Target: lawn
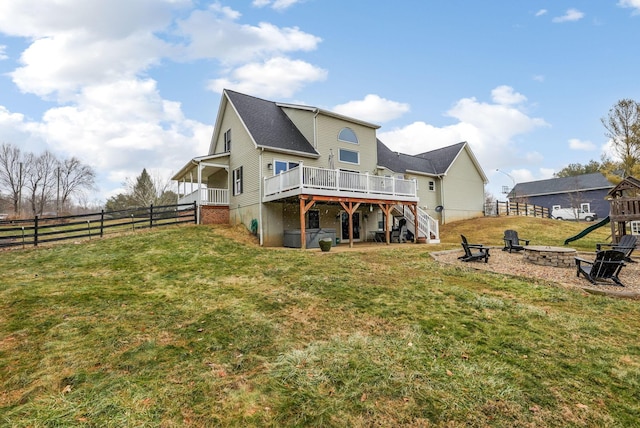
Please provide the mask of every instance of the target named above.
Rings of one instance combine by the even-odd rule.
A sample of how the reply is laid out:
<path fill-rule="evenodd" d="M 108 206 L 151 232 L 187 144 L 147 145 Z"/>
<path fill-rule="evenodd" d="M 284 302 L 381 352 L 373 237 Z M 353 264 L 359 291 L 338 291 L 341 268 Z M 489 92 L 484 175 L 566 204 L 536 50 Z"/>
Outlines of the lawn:
<path fill-rule="evenodd" d="M 458 246 L 460 232 L 472 239 L 499 246 L 504 228 L 514 228 L 538 244 L 557 245 L 587 225 L 538 219 L 504 218 L 459 222 L 443 227 L 441 245 L 380 246 L 374 251 L 327 252 L 259 248 L 235 229 L 187 226 L 154 230 L 88 242 L 0 252 L 0 426 L 32 427 L 67 426 L 89 427 L 156 426 L 441 426 L 446 427 L 635 426 L 640 419 L 640 302 L 596 296 L 550 284 L 436 264 L 428 252 Z M 590 249 L 609 235 L 607 226 L 575 243 Z"/>

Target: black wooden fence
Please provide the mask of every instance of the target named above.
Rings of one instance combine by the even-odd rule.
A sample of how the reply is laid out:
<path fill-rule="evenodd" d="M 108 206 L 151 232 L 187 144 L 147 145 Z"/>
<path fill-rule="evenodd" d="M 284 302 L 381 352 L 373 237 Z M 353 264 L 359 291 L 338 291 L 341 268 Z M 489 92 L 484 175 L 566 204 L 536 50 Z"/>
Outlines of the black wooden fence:
<path fill-rule="evenodd" d="M 550 218 L 550 212 L 548 208 L 536 205 L 518 202 L 500 201 L 494 201 L 496 202 L 485 204 L 485 216 L 507 216 L 511 215 L 520 216 L 528 216 Z"/>
<path fill-rule="evenodd" d="M 118 233 L 142 229 L 197 222 L 197 208 L 195 203 L 158 206 L 153 206 L 114 211 L 103 211 L 86 214 L 51 217 L 42 217 L 36 216 L 31 219 L 10 220 L 0 221 L 0 247 L 25 246 L 36 246 L 45 243 L 73 239 L 89 239 L 101 237 L 110 233 Z"/>

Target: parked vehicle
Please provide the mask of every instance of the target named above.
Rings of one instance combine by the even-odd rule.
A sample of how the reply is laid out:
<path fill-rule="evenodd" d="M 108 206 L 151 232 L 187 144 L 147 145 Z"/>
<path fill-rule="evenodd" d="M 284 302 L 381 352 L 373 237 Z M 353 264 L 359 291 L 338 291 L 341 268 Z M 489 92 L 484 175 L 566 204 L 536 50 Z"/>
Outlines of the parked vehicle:
<path fill-rule="evenodd" d="M 551 213 L 551 218 L 562 220 L 576 220 L 593 221 L 597 219 L 597 214 L 592 212 L 588 212 L 583 210 L 579 208 L 559 208 L 555 207 Z"/>

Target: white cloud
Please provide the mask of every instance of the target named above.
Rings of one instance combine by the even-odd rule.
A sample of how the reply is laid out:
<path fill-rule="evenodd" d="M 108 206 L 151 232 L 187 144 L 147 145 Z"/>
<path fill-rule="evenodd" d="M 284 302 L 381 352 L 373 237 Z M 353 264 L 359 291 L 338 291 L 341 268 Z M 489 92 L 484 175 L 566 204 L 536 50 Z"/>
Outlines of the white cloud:
<path fill-rule="evenodd" d="M 240 14 L 232 14 L 228 8 L 224 9 L 214 6 L 205 11 L 195 11 L 187 19 L 178 21 L 179 34 L 190 41 L 186 49 L 186 54 L 189 59 L 208 58 L 215 58 L 225 63 L 244 63 L 267 57 L 275 56 L 294 51 L 314 51 L 322 40 L 318 37 L 304 32 L 297 27 L 287 28 L 280 28 L 270 23 L 261 23 L 256 26 L 235 23 Z"/>
<path fill-rule="evenodd" d="M 520 104 L 526 101 L 528 99 L 523 95 L 514 91 L 513 88 L 505 85 L 494 88 L 491 92 L 492 98 L 495 103 L 503 105 L 511 105 Z"/>
<path fill-rule="evenodd" d="M 138 34 L 122 39 L 114 40 L 94 38 L 86 34 L 65 34 L 36 40 L 22 53 L 20 61 L 23 66 L 10 73 L 14 82 L 22 91 L 31 93 L 44 97 L 55 93 L 64 101 L 68 101 L 73 94 L 85 85 L 131 78 L 151 65 L 157 62 L 162 51 L 167 49 L 165 44 L 149 35 Z"/>
<path fill-rule="evenodd" d="M 536 17 L 542 16 L 548 13 L 549 12 L 545 9 L 542 9 L 538 10 L 535 14 Z"/>
<path fill-rule="evenodd" d="M 544 82 L 545 78 L 545 76 L 543 75 L 535 75 L 531 78 L 535 81 L 540 82 Z"/>
<path fill-rule="evenodd" d="M 596 148 L 595 144 L 590 141 L 584 141 L 574 138 L 570 139 L 569 140 L 569 148 L 573 150 L 590 151 L 595 150 Z"/>
<path fill-rule="evenodd" d="M 625 8 L 630 8 L 634 9 L 632 13 L 634 15 L 640 14 L 640 0 L 621 0 L 616 4 L 619 6 Z"/>
<path fill-rule="evenodd" d="M 171 22 L 171 11 L 186 4 L 186 0 L 141 0 L 134 2 L 123 0 L 88 2 L 81 0 L 63 0 L 57 1 L 25 0 L 18 2 L 0 2 L 0 32 L 29 40 L 31 44 L 20 56 L 21 66 L 9 74 L 21 91 L 35 94 L 42 97 L 56 95 L 63 101 L 68 101 L 71 94 L 84 85 L 130 77 L 144 70 L 157 61 L 159 57 L 171 51 L 170 47 L 154 33 L 167 27 Z"/>
<path fill-rule="evenodd" d="M 481 102 L 474 98 L 465 98 L 458 101 L 445 115 L 457 120 L 454 124 L 439 127 L 423 122 L 415 122 L 404 127 L 378 133 L 381 140 L 394 151 L 412 154 L 424 152 L 464 141 L 469 143 L 483 168 L 490 170 L 506 165 L 512 165 L 518 163 L 535 164 L 543 158 L 538 152 L 521 152 L 518 146 L 518 136 L 532 132 L 537 129 L 549 126 L 543 119 L 530 117 L 512 103 L 516 101 L 523 102 L 527 98 L 509 88 L 500 86 L 492 91 L 493 99 L 502 102 L 492 104 Z"/>
<path fill-rule="evenodd" d="M 571 8 L 573 9 L 568 9 L 565 14 L 565 15 L 558 17 L 552 18 L 552 22 L 556 23 L 573 22 L 577 21 L 583 18 L 585 15 L 584 13 L 576 9 Z"/>
<path fill-rule="evenodd" d="M 327 78 L 327 71 L 303 61 L 280 57 L 270 59 L 266 62 L 246 64 L 231 71 L 228 77 L 215 79 L 209 83 L 208 88 L 215 92 L 222 92 L 224 88 L 232 89 L 258 96 L 286 98 L 292 96 L 304 85 L 310 82 L 321 81 Z"/>
<path fill-rule="evenodd" d="M 409 104 L 388 100 L 377 95 L 373 94 L 367 94 L 363 100 L 352 101 L 339 105 L 335 106 L 332 110 L 337 113 L 375 123 L 383 123 L 397 118 L 408 112 L 410 108 Z"/>
<path fill-rule="evenodd" d="M 38 132 L 38 123 L 30 121 L 22 114 L 10 112 L 6 107 L 0 105 L 0 143 L 5 143 L 17 146 L 25 152 L 32 152 L 42 147 L 46 147 L 46 141 Z"/>
<path fill-rule="evenodd" d="M 295 4 L 300 2 L 302 0 L 254 0 L 253 5 L 257 7 L 264 7 L 270 5 L 273 9 L 278 10 L 282 10 L 286 9 Z"/>
<path fill-rule="evenodd" d="M 321 39 L 296 27 L 284 28 L 268 23 L 249 25 L 240 22 L 240 13 L 215 1 L 204 9 L 196 9 L 193 0 L 116 0 L 87 2 L 83 0 L 23 0 L 19 1 L 0 1 L 0 34 L 22 38 L 27 45 L 19 59 L 19 67 L 8 73 L 22 92 L 34 94 L 53 105 L 37 119 L 29 119 L 0 105 L 0 141 L 11 143 L 36 154 L 48 149 L 62 157 L 75 156 L 97 169 L 101 193 L 96 199 L 103 199 L 119 190 L 123 179 L 136 177 L 144 167 L 167 175 L 170 170 L 179 168 L 191 157 L 206 154 L 211 133 L 211 125 L 187 119 L 180 104 L 163 98 L 148 72 L 159 65 L 174 61 L 213 60 L 227 68 L 219 78 L 210 83 L 211 88 L 231 87 L 257 95 L 289 97 L 307 83 L 326 79 L 327 71 L 304 61 L 287 58 L 285 54 L 316 49 Z M 283 9 L 295 2 L 269 1 L 270 7 Z M 6 47 L 0 44 L 0 59 L 6 57 Z"/>
<path fill-rule="evenodd" d="M 8 57 L 6 54 L 6 45 L 0 45 L 0 60 L 4 60 L 9 58 Z"/>

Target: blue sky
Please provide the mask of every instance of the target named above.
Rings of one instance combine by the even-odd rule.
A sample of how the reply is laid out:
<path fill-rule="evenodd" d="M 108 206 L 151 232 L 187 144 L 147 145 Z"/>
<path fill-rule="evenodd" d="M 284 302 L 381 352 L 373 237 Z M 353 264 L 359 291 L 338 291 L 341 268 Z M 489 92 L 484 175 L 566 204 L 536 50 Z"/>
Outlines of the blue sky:
<path fill-rule="evenodd" d="M 409 0 L 392 2 L 329 0 L 257 0 L 215 1 L 193 0 L 14 0 L 0 2 L 0 140 L 39 154 L 47 149 L 63 157 L 76 156 L 97 169 L 99 190 L 87 199 L 98 204 L 121 190 L 124 179 L 136 177 L 144 167 L 158 177 L 168 177 L 194 156 L 206 154 L 223 87 L 276 101 L 305 103 L 380 124 L 379 137 L 393 150 L 414 154 L 468 140 L 490 181 L 487 190 L 499 197 L 503 185 L 546 178 L 570 163 L 585 163 L 609 152 L 600 118 L 621 98 L 640 100 L 640 0 L 542 1 Z"/>

